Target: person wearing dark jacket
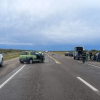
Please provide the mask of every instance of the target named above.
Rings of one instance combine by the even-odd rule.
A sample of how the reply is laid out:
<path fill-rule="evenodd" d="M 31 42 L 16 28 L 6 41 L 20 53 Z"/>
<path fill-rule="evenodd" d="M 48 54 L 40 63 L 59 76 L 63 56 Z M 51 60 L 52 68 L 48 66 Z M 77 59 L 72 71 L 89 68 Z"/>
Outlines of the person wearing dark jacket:
<path fill-rule="evenodd" d="M 86 52 L 86 61 L 88 61 L 88 52 Z"/>
<path fill-rule="evenodd" d="M 97 57 L 97 61 L 100 62 L 100 52 Z"/>
<path fill-rule="evenodd" d="M 82 62 L 85 63 L 86 59 L 86 53 L 87 52 L 83 51 L 82 56 Z"/>
<path fill-rule="evenodd" d="M 91 58 L 92 56 L 92 52 L 90 52 L 90 60 L 93 60 Z"/>
<path fill-rule="evenodd" d="M 95 62 L 96 58 L 96 54 L 94 54 L 93 59 Z"/>

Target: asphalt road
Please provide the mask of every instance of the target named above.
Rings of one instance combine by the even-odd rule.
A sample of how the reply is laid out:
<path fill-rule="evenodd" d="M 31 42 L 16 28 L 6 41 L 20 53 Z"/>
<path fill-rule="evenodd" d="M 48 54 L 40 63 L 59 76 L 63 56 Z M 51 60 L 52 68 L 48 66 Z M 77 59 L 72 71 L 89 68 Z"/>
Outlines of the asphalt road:
<path fill-rule="evenodd" d="M 66 57 L 63 55 L 57 55 L 57 54 L 52 56 L 52 53 L 49 53 L 46 55 L 46 59 L 44 63 L 24 64 L 20 64 L 17 58 L 13 60 L 4 62 L 4 67 L 1 67 L 0 70 L 0 100 L 100 100 L 100 70 L 99 63 L 95 65 L 94 66 L 91 62 L 83 64 L 82 63 L 81 61 L 75 61 L 71 58 L 70 57 Z"/>

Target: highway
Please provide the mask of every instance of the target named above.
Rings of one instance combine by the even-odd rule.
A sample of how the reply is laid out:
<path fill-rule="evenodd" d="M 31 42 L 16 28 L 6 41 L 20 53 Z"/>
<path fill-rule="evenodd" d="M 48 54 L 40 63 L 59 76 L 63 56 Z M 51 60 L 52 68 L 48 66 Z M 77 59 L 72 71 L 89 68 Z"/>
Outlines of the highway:
<path fill-rule="evenodd" d="M 20 64 L 19 60 L 18 62 L 18 58 L 16 58 L 12 60 L 5 61 L 3 67 L 0 67 L 0 100 L 100 100 L 100 64 L 97 62 L 87 62 L 84 64 L 80 61 L 73 60 L 73 59 L 74 58 L 56 54 L 52 56 L 52 52 L 47 52 L 45 56 L 45 62 L 43 63 L 24 64 Z"/>

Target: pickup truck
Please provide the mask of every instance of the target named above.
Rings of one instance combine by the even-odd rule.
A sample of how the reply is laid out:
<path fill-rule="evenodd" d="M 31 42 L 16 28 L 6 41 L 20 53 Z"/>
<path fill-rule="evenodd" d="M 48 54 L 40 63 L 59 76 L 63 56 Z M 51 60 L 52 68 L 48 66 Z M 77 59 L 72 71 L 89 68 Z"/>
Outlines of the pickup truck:
<path fill-rule="evenodd" d="M 34 62 L 42 62 L 43 63 L 45 59 L 44 52 L 34 51 L 24 51 L 22 52 L 21 53 L 19 59 L 20 63 L 22 63 L 26 62 L 32 64 Z"/>
<path fill-rule="evenodd" d="M 3 65 L 3 56 L 1 51 L 0 53 L 0 67 L 4 66 Z"/>

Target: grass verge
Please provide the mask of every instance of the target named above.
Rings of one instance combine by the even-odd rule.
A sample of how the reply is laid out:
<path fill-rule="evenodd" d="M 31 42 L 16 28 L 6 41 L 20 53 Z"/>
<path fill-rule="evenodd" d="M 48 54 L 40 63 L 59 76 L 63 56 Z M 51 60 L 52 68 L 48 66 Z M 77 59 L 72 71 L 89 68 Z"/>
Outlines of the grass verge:
<path fill-rule="evenodd" d="M 0 53 L 1 51 L 4 57 L 4 61 L 7 60 L 14 58 L 19 57 L 21 52 L 22 52 L 22 50 L 18 50 L 6 49 L 0 49 Z"/>

